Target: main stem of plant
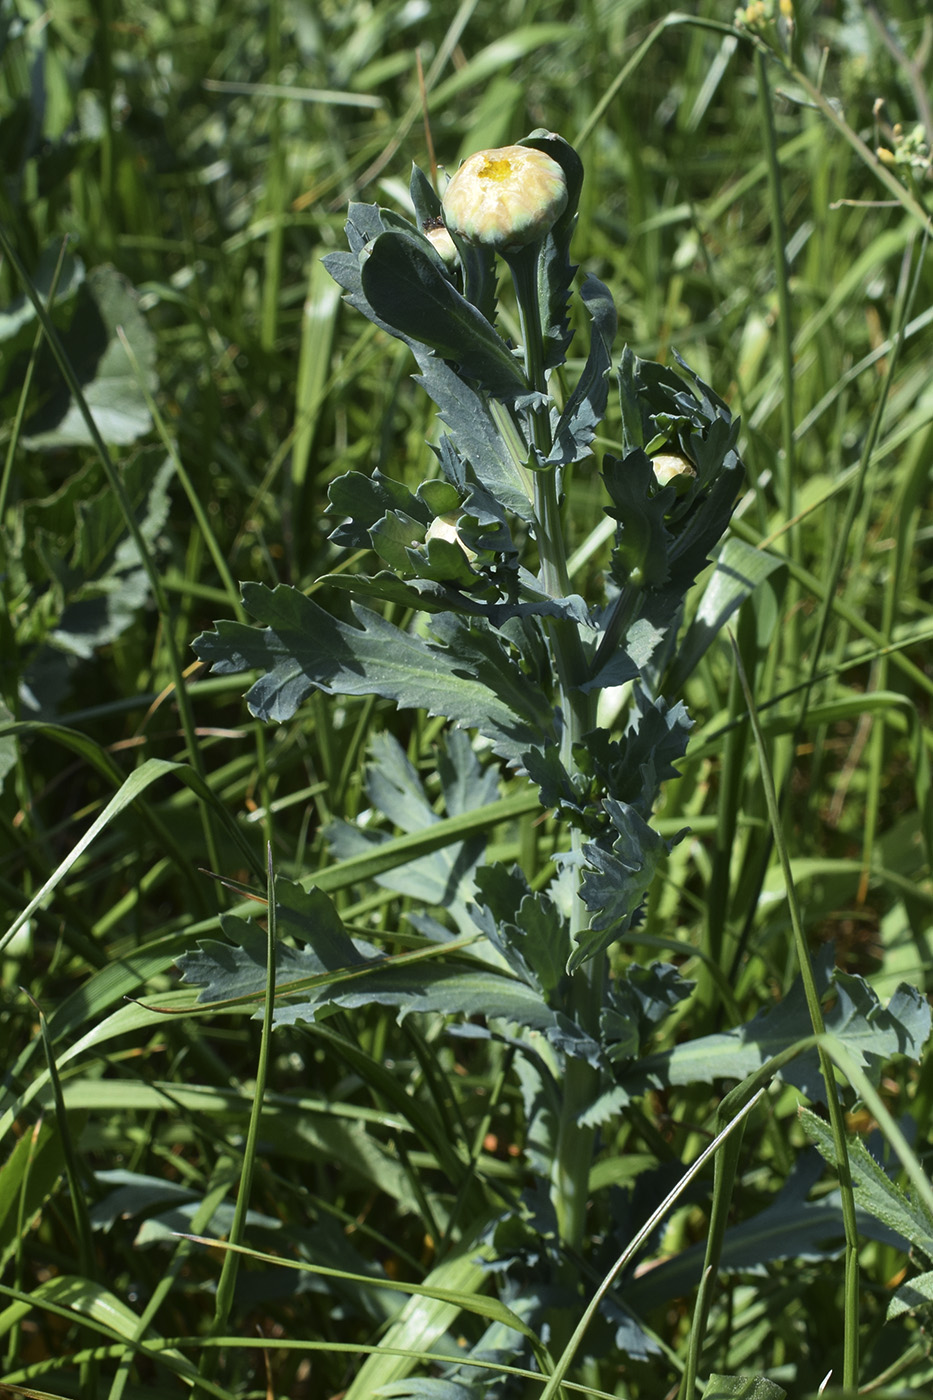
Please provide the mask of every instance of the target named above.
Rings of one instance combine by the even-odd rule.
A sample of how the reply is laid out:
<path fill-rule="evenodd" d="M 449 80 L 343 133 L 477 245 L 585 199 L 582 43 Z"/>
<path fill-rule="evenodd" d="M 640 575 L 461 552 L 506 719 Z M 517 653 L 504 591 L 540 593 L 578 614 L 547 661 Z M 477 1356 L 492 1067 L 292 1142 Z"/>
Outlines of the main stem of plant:
<path fill-rule="evenodd" d="M 562 1246 L 576 1255 L 582 1251 L 595 1130 L 580 1125 L 579 1116 L 593 1100 L 598 1088 L 598 1071 L 583 1059 L 567 1056 L 561 1108 L 551 1167 L 551 1196 Z M 545 460 L 552 448 L 538 283 L 539 247 L 531 246 L 508 256 L 520 312 L 529 389 L 542 395 L 545 402 L 529 410 L 533 441 Z M 569 775 L 576 771 L 575 747 L 592 725 L 591 702 L 580 688 L 589 671 L 577 624 L 568 618 L 549 619 L 549 635 L 557 682 L 557 695 L 563 721 L 560 757 Z M 535 527 L 542 582 L 547 593 L 557 599 L 570 593 L 556 466 L 539 466 L 533 471 Z M 595 1039 L 602 1000 L 605 959 L 599 955 L 580 968 L 573 977 L 568 1011 Z M 588 925 L 588 913 L 579 893 L 582 874 L 582 831 L 572 828 L 569 858 L 574 877 L 570 925 L 572 946 Z"/>

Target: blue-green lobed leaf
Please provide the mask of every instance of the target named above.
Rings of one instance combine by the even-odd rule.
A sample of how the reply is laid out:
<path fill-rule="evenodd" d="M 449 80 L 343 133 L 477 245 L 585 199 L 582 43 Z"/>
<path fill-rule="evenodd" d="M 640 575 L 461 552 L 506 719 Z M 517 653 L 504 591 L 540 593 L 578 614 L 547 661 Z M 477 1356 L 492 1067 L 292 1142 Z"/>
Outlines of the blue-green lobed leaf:
<path fill-rule="evenodd" d="M 555 733 L 555 716 L 545 696 L 510 656 L 506 646 L 486 624 L 476 625 L 444 613 L 435 620 L 435 642 L 402 630 L 364 607 L 353 606 L 354 623 L 337 620 L 295 589 L 281 584 L 272 590 L 260 584 L 245 584 L 243 602 L 262 627 L 224 620 L 218 623 L 216 632 L 201 634 L 193 643 L 198 656 L 218 674 L 232 674 L 256 668 L 263 672 L 246 694 L 250 710 L 261 719 L 288 720 L 313 689 L 340 694 L 376 694 L 394 700 L 401 707 L 422 708 L 490 736 L 499 752 L 510 759 Z"/>

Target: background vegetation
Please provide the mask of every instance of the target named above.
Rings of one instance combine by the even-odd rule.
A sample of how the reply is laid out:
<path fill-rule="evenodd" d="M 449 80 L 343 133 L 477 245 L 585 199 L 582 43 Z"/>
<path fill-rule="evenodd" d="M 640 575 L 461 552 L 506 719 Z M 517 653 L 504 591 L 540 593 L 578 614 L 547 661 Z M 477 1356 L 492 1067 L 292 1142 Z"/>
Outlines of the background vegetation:
<path fill-rule="evenodd" d="M 339 246 L 349 199 L 404 207 L 411 161 L 429 170 L 545 125 L 575 143 L 587 168 L 574 256 L 614 290 L 623 342 L 664 361 L 676 347 L 741 415 L 749 489 L 732 528 L 763 554 L 762 582 L 734 621 L 784 808 L 776 842 L 731 651 L 723 638 L 684 680 L 696 733 L 658 818 L 665 834 L 691 826 L 650 895 L 645 925 L 624 957 L 670 957 L 698 982 L 663 1043 L 745 1022 L 788 990 L 797 968 L 778 847 L 786 843 L 809 937 L 887 1000 L 903 980 L 927 991 L 931 971 L 930 636 L 931 267 L 924 240 L 930 64 L 931 25 L 907 2 L 800 5 L 788 65 L 766 57 L 713 0 L 681 14 L 631 0 L 464 0 L 455 13 L 415 0 L 168 1 L 0 2 L 0 229 L 0 376 L 5 440 L 0 488 L 0 890 L 7 912 L 0 998 L 5 1074 L 0 1101 L 0 1355 L 4 1381 L 64 1395 L 178 1394 L 195 1382 L 210 1395 L 330 1396 L 342 1392 L 405 1298 L 378 1283 L 422 1283 L 455 1250 L 437 1220 L 463 1162 L 491 1194 L 523 1185 L 523 1099 L 499 1046 L 450 1039 L 440 1017 L 402 1024 L 377 1006 L 274 1035 L 258 1141 L 248 1131 L 262 1037 L 257 1020 L 152 1012 L 191 1007 L 173 964 L 251 891 L 264 896 L 267 841 L 279 871 L 296 879 L 318 872 L 349 922 L 405 941 L 405 882 L 335 861 L 325 833 L 338 819 L 385 827 L 365 782 L 368 745 L 392 734 L 431 786 L 439 724 L 373 700 L 314 700 L 276 730 L 249 719 L 242 677 L 207 678 L 191 660 L 190 640 L 214 619 L 239 615 L 238 579 L 313 587 L 320 573 L 354 563 L 327 542 L 326 486 L 353 465 L 419 483 L 437 430 L 406 351 L 345 310 L 319 259 Z M 838 1199 L 805 1152 L 794 1089 L 777 1086 L 746 1136 L 733 1224 L 782 1202 L 778 1229 L 740 1236 L 709 1324 L 715 1368 L 763 1372 L 803 1396 L 840 1365 L 843 1306 Z M 626 1295 L 657 1340 L 658 1354 L 641 1360 L 611 1346 L 582 1364 L 584 1394 L 667 1396 L 682 1370 L 709 1191 L 672 1215 L 646 1269 Z M 647 1094 L 595 1167 L 593 1191 L 631 1191 L 636 1224 L 715 1131 L 719 1085 Z M 933 1384 L 921 1313 L 884 1323 L 890 1291 L 908 1268 L 900 1240 L 867 1228 L 860 1257 L 864 1384 L 914 1396 Z M 553 836 L 503 772 L 488 852 L 543 879 Z M 228 1232 L 245 1160 L 253 1164 L 249 1245 L 338 1270 L 337 1279 L 243 1260 L 235 1293 L 221 1254 L 177 1236 Z M 113 479 L 73 407 L 14 260 L 41 290 L 118 467 Z M 893 1061 L 880 1081 L 884 1100 L 923 1158 L 933 1093 L 929 1064 Z M 597 467 L 582 465 L 567 486 L 581 578 L 603 565 Z M 481 1322 L 454 1310 L 413 1348 L 445 1354 Z"/>

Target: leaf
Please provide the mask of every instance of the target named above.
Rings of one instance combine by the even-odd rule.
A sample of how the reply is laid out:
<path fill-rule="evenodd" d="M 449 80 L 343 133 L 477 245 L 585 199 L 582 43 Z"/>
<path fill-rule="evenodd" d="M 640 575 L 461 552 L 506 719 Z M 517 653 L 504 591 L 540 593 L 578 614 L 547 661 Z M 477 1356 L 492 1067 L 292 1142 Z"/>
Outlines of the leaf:
<path fill-rule="evenodd" d="M 372 475 L 356 471 L 350 471 L 332 481 L 329 486 L 327 514 L 347 516 L 346 520 L 334 528 L 329 537 L 334 544 L 344 548 L 363 549 L 371 547 L 370 530 L 375 523 L 391 512 L 403 510 L 427 527 L 431 518 L 431 511 L 407 487 L 387 476 L 377 469 Z"/>
<path fill-rule="evenodd" d="M 485 395 L 468 386 L 446 362 L 416 340 L 384 321 L 370 304 L 363 287 L 359 253 L 387 229 L 381 213 L 375 205 L 351 205 L 346 230 L 352 253 L 331 253 L 322 260 L 328 271 L 345 290 L 347 302 L 380 328 L 404 341 L 410 348 L 421 372 L 416 378 L 432 398 L 462 457 L 468 462 L 477 479 L 506 508 L 530 523 L 533 517 L 532 505 L 533 491 L 525 467 L 529 454 L 529 446 L 505 405 L 498 405 L 505 415 L 503 422 L 508 431 L 508 439 L 495 421 L 493 409 Z M 466 483 L 450 473 L 451 466 L 464 467 L 441 450 L 441 461 L 449 478 L 462 487 Z"/>
<path fill-rule="evenodd" d="M 64 1170 L 64 1160 L 61 1135 L 50 1122 L 40 1121 L 24 1132 L 3 1164 L 0 1174 L 0 1269 L 4 1269 L 20 1248 L 22 1238 L 29 1232 L 45 1201 L 51 1193 Z"/>
<path fill-rule="evenodd" d="M 838 1257 L 844 1246 L 843 1220 L 838 1200 L 823 1198 L 812 1201 L 807 1198 L 820 1177 L 822 1165 L 816 1153 L 810 1150 L 798 1157 L 776 1197 L 763 1210 L 726 1228 L 719 1265 L 722 1274 L 760 1275 L 768 1271 L 769 1264 L 789 1259 L 800 1265 Z M 640 1307 L 647 1310 L 689 1293 L 701 1279 L 706 1248 L 701 1241 L 660 1262 L 638 1280 L 636 1297 Z M 863 1213 L 859 1212 L 861 1234 L 867 1233 Z"/>
<path fill-rule="evenodd" d="M 563 363 L 572 336 L 567 316 L 567 306 L 570 288 L 576 269 L 570 258 L 570 244 L 577 217 L 578 204 L 583 181 L 583 164 L 574 148 L 560 136 L 543 128 L 538 128 L 518 143 L 542 151 L 562 167 L 567 185 L 567 205 L 548 235 L 538 258 L 539 299 L 542 312 L 542 332 L 544 340 L 545 368 L 553 368 Z"/>
<path fill-rule="evenodd" d="M 612 825 L 605 842 L 592 842 L 583 847 L 585 863 L 580 892 L 581 898 L 594 915 L 589 926 L 576 936 L 577 944 L 568 962 L 568 973 L 604 951 L 631 926 L 662 858 L 668 853 L 671 845 L 650 828 L 634 807 L 624 802 L 608 799 L 603 803 Z"/>
<path fill-rule="evenodd" d="M 703 1393 L 703 1400 L 785 1400 L 787 1393 L 780 1385 L 761 1375 L 723 1375 L 712 1372 Z"/>
<path fill-rule="evenodd" d="M 18 747 L 15 735 L 11 733 L 3 733 L 4 726 L 13 721 L 13 715 L 3 700 L 0 698 L 0 792 L 2 792 L 6 776 L 15 768 L 17 761 Z"/>
<path fill-rule="evenodd" d="M 761 1010 L 752 1021 L 731 1031 L 700 1037 L 643 1060 L 622 1080 L 631 1095 L 672 1084 L 711 1083 L 720 1078 L 743 1080 L 776 1055 L 813 1034 L 802 983 L 798 976 L 784 999 L 773 1007 Z M 814 977 L 822 1000 L 833 982 L 839 989 L 837 1003 L 824 1012 L 825 1029 L 845 1046 L 859 1065 L 876 1078 L 884 1061 L 899 1052 L 916 1056 L 929 1035 L 930 1010 L 919 991 L 902 983 L 885 1010 L 864 980 L 832 970 L 833 947 L 826 945 L 814 962 Z M 814 1102 L 822 1101 L 826 1091 L 815 1050 L 805 1052 L 780 1070 L 782 1079 L 797 1086 Z"/>
<path fill-rule="evenodd" d="M 375 878 L 379 884 L 427 905 L 447 908 L 461 932 L 473 926 L 465 905 L 475 894 L 474 874 L 486 842 L 481 836 L 466 841 L 454 842 Z M 366 772 L 365 787 L 372 806 L 409 835 L 438 825 L 443 819 L 428 802 L 419 776 L 394 738 L 383 732 L 372 741 L 370 752 L 372 761 Z M 495 769 L 483 770 L 465 733 L 452 729 L 439 749 L 438 766 L 448 814 L 453 816 L 494 802 L 498 785 Z M 338 859 L 346 859 L 390 841 L 389 833 L 363 830 L 359 824 L 339 821 L 326 828 L 325 836 Z"/>
<path fill-rule="evenodd" d="M 152 420 L 139 376 L 150 393 L 156 389 L 155 339 L 140 311 L 136 291 L 114 268 L 105 266 L 94 269 L 80 288 L 71 326 L 61 334 L 62 344 L 75 371 L 93 417 L 106 443 L 129 445 L 150 430 Z M 47 399 L 25 424 L 23 445 L 34 450 L 90 444 L 90 435 L 82 414 L 71 399 L 49 356 L 38 376 L 40 388 L 45 388 Z M 137 372 L 117 334 L 118 327 L 126 337 L 139 367 Z"/>
<path fill-rule="evenodd" d="M 401 1400 L 475 1400 L 476 1389 L 437 1378 L 414 1378 L 386 1383 L 373 1392 L 374 1397 L 397 1397 Z"/>
<path fill-rule="evenodd" d="M 933 1219 L 920 1200 L 914 1201 L 891 1179 L 860 1138 L 851 1136 L 847 1141 L 848 1160 L 856 1202 L 878 1220 L 933 1261 Z M 802 1108 L 799 1115 L 803 1127 L 822 1155 L 832 1165 L 838 1167 L 838 1160 L 830 1127 L 809 1110 Z"/>
<path fill-rule="evenodd" d="M 554 714 L 544 697 L 513 661 L 488 627 L 481 629 L 445 615 L 436 630 L 443 646 L 404 631 L 359 605 L 352 608 L 356 626 L 335 619 L 297 590 L 280 584 L 273 591 L 260 584 L 245 584 L 243 595 L 246 608 L 265 626 L 263 630 L 233 621 L 219 621 L 216 632 L 201 634 L 193 644 L 200 659 L 211 663 L 213 672 L 226 675 L 258 667 L 263 673 L 245 697 L 252 712 L 262 719 L 287 720 L 315 687 L 329 694 L 377 694 L 395 701 L 400 707 L 425 708 L 431 714 L 442 714 L 458 725 L 477 728 L 492 739 L 498 752 L 512 758 L 554 732 Z"/>
<path fill-rule="evenodd" d="M 462 374 L 480 384 L 484 390 L 500 398 L 528 398 L 528 386 L 518 360 L 483 315 L 459 294 L 422 237 L 399 230 L 386 230 L 370 244 L 361 269 L 361 285 L 366 298 L 382 321 L 407 339 L 430 347 L 437 355 L 458 365 Z"/>
<path fill-rule="evenodd" d="M 678 647 L 676 656 L 666 678 L 666 685 L 672 693 L 679 693 L 702 657 L 728 620 L 759 585 L 777 569 L 784 566 L 783 559 L 764 550 L 754 549 L 732 534 L 726 539 L 718 555 L 713 572 L 707 583 L 694 618 Z"/>
<path fill-rule="evenodd" d="M 885 1320 L 889 1321 L 904 1313 L 919 1310 L 928 1311 L 933 1299 L 933 1272 L 926 1272 L 916 1276 L 898 1288 L 889 1303 Z"/>
<path fill-rule="evenodd" d="M 190 1202 L 198 1199 L 198 1193 L 189 1187 L 166 1179 L 121 1169 L 109 1171 L 97 1171 L 94 1178 L 102 1186 L 111 1188 L 107 1194 L 90 1207 L 89 1217 L 94 1230 L 110 1230 L 119 1219 L 133 1217 L 168 1201 Z"/>
<path fill-rule="evenodd" d="M 399 1020 L 412 1013 L 451 1015 L 501 1020 L 543 1032 L 559 1050 L 600 1063 L 600 1048 L 569 1019 L 550 1008 L 535 989 L 484 964 L 463 958 L 457 961 L 445 956 L 445 944 L 388 958 L 348 935 L 328 899 L 318 890 L 308 894 L 282 878 L 275 880 L 279 929 L 302 941 L 296 948 L 279 941 L 276 950 L 276 1025 L 315 1021 L 325 1009 L 336 1006 L 349 1009 L 376 1004 L 396 1008 Z M 198 1004 L 227 1005 L 261 1000 L 265 986 L 265 934 L 256 924 L 233 915 L 222 915 L 222 929 L 231 941 L 201 940 L 196 951 L 182 955 L 177 962 L 184 982 L 201 987 Z"/>
<path fill-rule="evenodd" d="M 586 456 L 606 411 L 608 396 L 608 374 L 611 367 L 611 350 L 617 327 L 617 316 L 609 290 L 594 276 L 588 274 L 579 292 L 593 320 L 590 349 L 584 369 L 561 415 L 554 432 L 554 446 L 546 461 L 563 465 L 579 461 Z"/>
<path fill-rule="evenodd" d="M 77 503 L 77 549 L 72 568 L 71 597 L 49 639 L 59 648 L 88 660 L 99 647 L 113 643 L 130 627 L 149 595 L 148 579 L 135 541 L 127 532 L 122 510 L 110 491 L 105 491 L 91 501 Z M 170 511 L 169 487 L 174 475 L 174 462 L 159 447 L 136 452 L 123 470 L 125 491 L 134 509 L 145 545 L 155 552 Z"/>
<path fill-rule="evenodd" d="M 32 300 L 22 293 L 0 310 L 0 343 L 14 338 L 24 326 L 31 327 L 37 315 Z M 75 293 L 85 279 L 84 262 L 67 249 L 61 261 L 61 270 L 58 277 L 53 307 L 68 301 Z M 59 262 L 61 249 L 58 245 L 49 245 L 41 254 L 36 268 L 32 275 L 33 283 L 43 304 L 49 307 L 49 295 Z M 12 373 L 3 387 L 4 393 L 11 388 Z"/>

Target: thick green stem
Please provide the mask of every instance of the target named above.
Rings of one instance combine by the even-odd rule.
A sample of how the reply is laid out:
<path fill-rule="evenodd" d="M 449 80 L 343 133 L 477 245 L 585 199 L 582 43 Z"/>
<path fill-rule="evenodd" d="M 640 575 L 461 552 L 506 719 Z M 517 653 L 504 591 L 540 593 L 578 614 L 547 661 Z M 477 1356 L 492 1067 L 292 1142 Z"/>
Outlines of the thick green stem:
<path fill-rule="evenodd" d="M 577 1119 L 598 1093 L 598 1072 L 589 1062 L 568 1057 L 551 1173 L 551 1195 L 562 1243 L 569 1252 L 580 1253 L 585 1236 L 585 1219 L 596 1130 L 582 1127 Z M 549 457 L 552 446 L 538 287 L 538 249 L 524 248 L 508 257 L 518 300 L 524 342 L 526 373 L 530 390 L 544 396 L 544 403 L 528 410 L 532 439 L 542 458 Z M 557 681 L 558 702 L 563 716 L 561 760 L 571 776 L 576 768 L 575 747 L 593 723 L 592 701 L 580 688 L 590 671 L 577 624 L 566 618 L 548 619 L 548 630 Z M 550 597 L 566 597 L 570 590 L 556 466 L 538 467 L 534 472 L 534 503 L 541 583 Z M 595 1037 L 603 994 L 604 958 L 598 956 L 575 974 L 570 995 L 570 1014 Z M 571 833 L 571 858 L 575 881 L 570 918 L 571 936 L 574 941 L 588 926 L 588 912 L 579 894 L 584 834 L 575 828 Z"/>

